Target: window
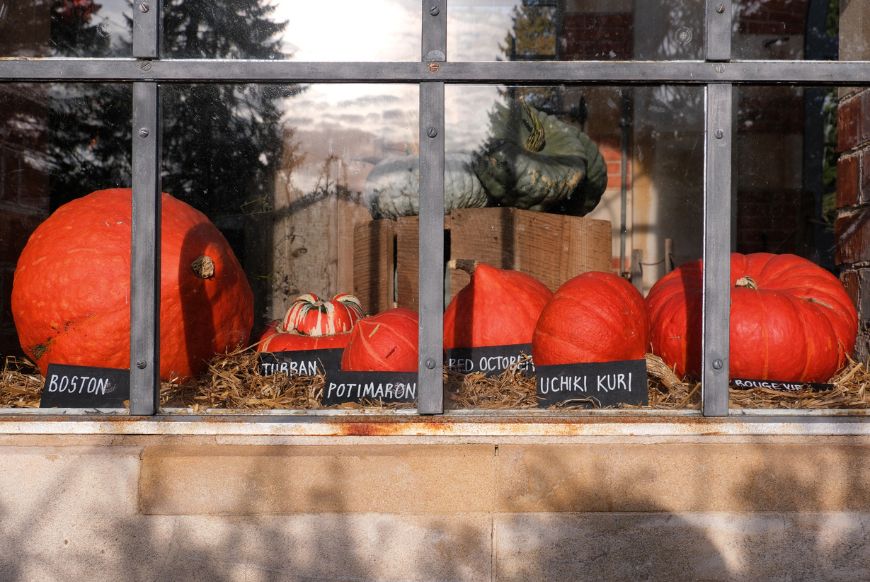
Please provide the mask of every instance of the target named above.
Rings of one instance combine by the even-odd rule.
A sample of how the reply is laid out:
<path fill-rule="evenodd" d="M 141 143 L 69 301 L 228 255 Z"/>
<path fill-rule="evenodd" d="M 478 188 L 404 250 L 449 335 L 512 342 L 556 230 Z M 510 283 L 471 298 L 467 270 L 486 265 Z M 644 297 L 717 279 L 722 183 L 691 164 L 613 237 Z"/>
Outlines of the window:
<path fill-rule="evenodd" d="M 660 0 L 640 3 L 617 0 L 383 0 L 362 3 L 241 0 L 207 3 L 179 0 L 92 3 L 56 0 L 0 10 L 0 206 L 2 210 L 2 352 L 8 358 L 0 406 L 36 407 L 42 380 L 19 359 L 23 350 L 43 368 L 47 362 L 130 369 L 130 414 L 261 410 L 298 415 L 367 410 L 396 414 L 540 414 L 533 376 L 470 377 L 450 368 L 442 317 L 479 263 L 532 276 L 551 292 L 583 271 L 608 271 L 651 303 L 660 280 L 682 282 L 680 309 L 661 308 L 653 315 L 652 346 L 661 359 L 648 359 L 649 402 L 627 411 L 716 416 L 777 408 L 867 408 L 864 392 L 821 386 L 848 364 L 846 343 L 857 341 L 859 358 L 866 357 L 868 311 L 866 153 L 870 48 L 853 24 L 860 4 L 834 0 Z M 345 324 L 334 310 L 378 315 L 401 307 L 418 319 L 403 323 L 419 344 L 409 369 L 416 390 L 409 402 L 327 401 L 324 375 L 263 375 L 279 364 L 258 353 L 288 350 L 285 316 L 296 298 L 308 294 L 335 300 L 327 307 L 309 298 L 331 332 Z M 729 252 L 797 255 L 840 287 L 834 320 L 799 314 L 787 332 L 768 331 L 765 318 L 775 306 L 745 307 L 740 297 L 759 282 L 738 272 Z M 77 212 L 55 232 L 89 223 L 108 229 L 82 247 L 25 252 L 27 237 L 64 203 Z M 732 309 L 747 319 L 747 345 L 733 341 L 728 324 Z M 60 251 L 70 256 L 56 267 L 23 269 L 26 263 L 47 265 Z M 821 345 L 835 345 L 832 365 L 819 365 Z M 769 364 L 776 351 L 801 373 Z M 43 295 L 21 291 L 28 276 Z M 828 325 L 834 334 L 820 339 L 812 331 Z M 329 340 L 307 340 L 309 347 L 334 347 Z M 788 395 L 798 380 L 815 385 Z M 571 413 L 596 402 L 579 398 Z M 832 309 L 830 296 L 809 301 Z M 126 414 L 126 402 L 105 411 Z"/>

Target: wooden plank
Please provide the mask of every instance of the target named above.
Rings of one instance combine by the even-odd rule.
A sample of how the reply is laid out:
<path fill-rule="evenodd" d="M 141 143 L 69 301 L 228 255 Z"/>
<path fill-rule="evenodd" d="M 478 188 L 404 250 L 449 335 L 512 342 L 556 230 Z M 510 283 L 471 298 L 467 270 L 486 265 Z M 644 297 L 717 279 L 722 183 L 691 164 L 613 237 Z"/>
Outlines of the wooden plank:
<path fill-rule="evenodd" d="M 517 270 L 533 276 L 553 290 L 572 277 L 588 271 L 612 271 L 611 226 L 609 221 L 528 211 L 509 208 L 457 209 L 445 217 L 445 233 L 449 238 L 445 243 L 445 249 L 449 249 L 449 259 L 469 259 L 487 263 L 499 268 Z M 414 310 L 418 309 L 418 217 L 400 217 L 395 223 L 396 247 L 395 261 L 397 305 Z M 469 275 L 463 271 L 453 269 L 448 273 L 449 283 L 448 301 L 469 282 Z M 361 276 L 356 264 L 367 259 L 361 256 L 370 246 L 362 242 L 358 233 L 355 257 L 355 281 Z"/>
<path fill-rule="evenodd" d="M 418 233 L 419 221 L 417 216 L 399 217 L 396 223 L 396 271 L 397 303 L 398 307 L 405 307 L 414 311 L 418 311 L 419 243 L 419 237 Z"/>
<path fill-rule="evenodd" d="M 394 247 L 396 222 L 389 220 L 374 220 L 359 224 L 354 228 L 353 271 L 353 292 L 361 301 L 367 313 L 376 313 L 393 307 L 393 275 L 395 262 Z"/>

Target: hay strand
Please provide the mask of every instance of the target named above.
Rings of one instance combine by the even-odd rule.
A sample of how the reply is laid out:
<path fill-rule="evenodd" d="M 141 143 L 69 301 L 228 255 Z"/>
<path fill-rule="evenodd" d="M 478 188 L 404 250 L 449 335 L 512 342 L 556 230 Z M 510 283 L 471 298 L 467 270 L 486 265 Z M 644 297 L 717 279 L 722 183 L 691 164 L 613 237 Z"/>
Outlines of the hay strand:
<path fill-rule="evenodd" d="M 187 408 L 197 412 L 207 409 L 250 410 L 320 409 L 325 379 L 323 375 L 314 376 L 260 375 L 258 353 L 249 347 L 215 357 L 209 364 L 207 371 L 195 380 L 162 382 L 160 398 L 161 406 Z M 834 389 L 827 391 L 780 392 L 768 389 L 730 390 L 730 407 L 735 408 L 847 409 L 870 409 L 870 365 L 850 360 L 847 366 L 831 380 Z M 486 409 L 519 410 L 537 407 L 535 379 L 514 367 L 496 376 L 488 377 L 481 373 L 462 374 L 445 370 L 446 409 Z M 700 384 L 679 377 L 657 356 L 647 354 L 649 405 L 641 408 L 666 409 L 700 409 Z M 0 408 L 38 408 L 44 380 L 33 363 L 23 358 L 6 356 L 0 379 Z M 389 410 L 414 407 L 412 404 L 385 404 L 377 402 L 347 403 L 333 408 Z M 567 402 L 562 408 L 587 407 L 596 403 L 584 400 Z"/>

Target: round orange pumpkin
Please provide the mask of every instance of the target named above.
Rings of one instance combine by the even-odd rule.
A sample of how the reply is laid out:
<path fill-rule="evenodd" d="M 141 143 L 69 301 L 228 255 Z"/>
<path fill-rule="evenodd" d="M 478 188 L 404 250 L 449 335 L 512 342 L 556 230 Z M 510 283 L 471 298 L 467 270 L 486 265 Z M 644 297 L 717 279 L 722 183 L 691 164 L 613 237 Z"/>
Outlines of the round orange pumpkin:
<path fill-rule="evenodd" d="M 342 349 L 346 346 L 350 338 L 350 332 L 323 336 L 309 336 L 296 333 L 279 331 L 282 324 L 279 320 L 270 323 L 258 341 L 257 350 L 263 352 L 302 351 L 322 349 Z"/>
<path fill-rule="evenodd" d="M 643 359 L 649 343 L 649 323 L 643 299 L 639 292 L 626 280 L 611 273 L 599 272 L 587 272 L 569 280 L 556 291 L 551 301 L 544 307 L 535 330 L 532 345 L 533 359 L 536 365 L 550 365 Z"/>
<path fill-rule="evenodd" d="M 477 263 L 467 269 L 471 271 L 471 281 L 451 301 L 444 314 L 444 348 L 497 346 L 531 343 L 536 324 L 542 310 L 553 294 L 547 287 L 530 275 L 516 271 L 499 269 L 483 263 Z"/>
<path fill-rule="evenodd" d="M 13 282 L 12 311 L 21 346 L 45 375 L 49 363 L 118 368 L 129 368 L 130 326 L 131 189 L 110 189 L 95 192 L 61 206 L 34 231 L 19 258 Z M 253 321 L 253 296 L 245 274 L 224 237 L 205 215 L 166 193 L 162 194 L 160 322 L 160 378 L 193 376 L 204 370 L 211 357 L 248 341 Z"/>
<path fill-rule="evenodd" d="M 858 324 L 857 311 L 839 280 L 832 274 L 808 260 L 794 255 L 762 253 L 746 254 L 732 253 L 730 264 L 731 300 L 730 323 L 730 374 L 732 378 L 802 382 L 826 382 L 842 367 L 855 345 Z M 698 260 L 681 266 L 658 281 L 649 292 L 647 299 L 652 328 L 651 339 L 653 351 L 680 374 L 700 375 L 702 262 Z"/>
<path fill-rule="evenodd" d="M 343 353 L 341 368 L 346 371 L 378 371 L 415 372 L 418 368 L 418 318 L 416 313 L 405 308 L 395 308 L 370 317 L 359 320 L 354 327 L 348 344 Z"/>

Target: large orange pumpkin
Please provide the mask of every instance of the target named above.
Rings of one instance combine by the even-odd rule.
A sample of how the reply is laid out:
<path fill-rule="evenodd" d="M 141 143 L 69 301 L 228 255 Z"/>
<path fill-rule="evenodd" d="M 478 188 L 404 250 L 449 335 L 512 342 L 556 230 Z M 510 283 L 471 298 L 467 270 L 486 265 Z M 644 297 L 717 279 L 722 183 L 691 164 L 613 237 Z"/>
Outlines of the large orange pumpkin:
<path fill-rule="evenodd" d="M 343 353 L 341 368 L 346 371 L 378 371 L 413 372 L 418 370 L 418 337 L 419 329 L 417 313 L 405 308 L 395 308 L 358 321 L 352 330 L 350 340 Z"/>
<path fill-rule="evenodd" d="M 472 265 L 456 265 L 471 271 L 471 281 L 451 301 L 444 314 L 444 348 L 461 348 L 522 344 L 531 343 L 536 323 L 542 310 L 553 294 L 545 285 L 529 275 L 516 271 L 498 269 L 484 263 L 476 263 Z"/>
<path fill-rule="evenodd" d="M 550 365 L 633 360 L 642 359 L 647 351 L 649 340 L 649 323 L 643 299 L 639 292 L 626 280 L 611 273 L 597 272 L 587 272 L 569 280 L 558 289 L 551 300 L 543 309 L 535 330 L 532 345 L 533 359 L 536 365 Z"/>
<path fill-rule="evenodd" d="M 760 253 L 746 255 L 735 253 L 731 255 L 730 374 L 733 378 L 766 380 L 819 382 L 829 380 L 845 362 L 846 356 L 853 350 L 857 334 L 857 312 L 838 278 L 815 264 L 796 255 Z M 700 375 L 702 262 L 699 260 L 682 266 L 659 280 L 650 291 L 647 298 L 652 327 L 651 340 L 653 352 L 660 356 L 680 374 Z"/>
<path fill-rule="evenodd" d="M 12 311 L 22 348 L 44 374 L 49 363 L 119 368 L 129 368 L 131 221 L 131 189 L 110 189 L 95 192 L 61 206 L 34 231 L 19 258 L 13 282 Z M 160 322 L 160 377 L 190 377 L 202 371 L 211 357 L 248 341 L 253 321 L 253 296 L 245 274 L 224 237 L 205 215 L 164 192 L 162 199 Z"/>

